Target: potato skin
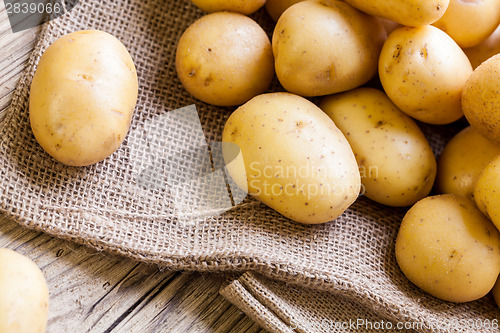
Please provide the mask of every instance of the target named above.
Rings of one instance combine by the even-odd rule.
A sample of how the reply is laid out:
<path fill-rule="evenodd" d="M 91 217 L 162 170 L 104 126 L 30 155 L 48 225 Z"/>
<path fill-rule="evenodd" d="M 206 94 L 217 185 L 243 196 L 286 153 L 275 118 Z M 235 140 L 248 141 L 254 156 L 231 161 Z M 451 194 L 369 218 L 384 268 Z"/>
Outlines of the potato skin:
<path fill-rule="evenodd" d="M 444 31 L 449 35 L 463 48 L 471 47 L 481 43 L 490 36 L 500 23 L 500 0 L 465 1 L 461 0 L 450 0 L 449 5 L 444 15 L 436 22 L 433 25 Z"/>
<path fill-rule="evenodd" d="M 464 197 L 451 194 L 423 198 L 409 210 L 403 219 L 396 241 L 396 259 L 401 269 L 408 279 L 418 287 L 432 295 L 445 301 L 460 302 L 472 301 L 481 298 L 491 290 L 500 272 L 500 234 L 493 224 L 478 210 L 472 201 Z"/>
<path fill-rule="evenodd" d="M 289 7 L 281 16 L 276 24 L 272 39 L 272 44 L 275 63 L 276 73 L 280 82 L 287 91 L 303 96 L 321 96 L 349 90 L 357 87 L 367 82 L 376 74 L 378 57 L 383 43 L 386 37 L 385 29 L 377 18 L 367 15 L 340 1 L 316 0 L 312 1 L 303 1 Z"/>
<path fill-rule="evenodd" d="M 500 276 L 497 280 L 497 281 L 491 291 L 494 298 L 495 302 L 499 308 L 500 306 Z"/>
<path fill-rule="evenodd" d="M 463 91 L 462 101 L 463 111 L 465 116 L 471 125 L 483 135 L 496 143 L 500 143 L 500 95 L 497 90 L 500 85 L 500 53 L 488 59 L 476 68 L 468 80 Z"/>
<path fill-rule="evenodd" d="M 0 333 L 20 332 L 27 333 L 41 333 L 45 332 L 47 320 L 49 301 L 49 295 L 47 286 L 43 275 L 39 268 L 28 258 L 9 249 L 2 248 L 0 252 Z"/>
<path fill-rule="evenodd" d="M 257 96 L 236 110 L 227 121 L 223 133 L 223 142 L 229 142 L 240 146 L 246 172 L 240 172 L 228 168 L 231 176 L 241 189 L 248 188 L 248 193 L 283 215 L 295 221 L 308 224 L 324 223 L 339 217 L 356 199 L 360 190 L 360 176 L 354 155 L 346 139 L 329 117 L 311 102 L 301 97 L 287 93 L 272 93 Z"/>
<path fill-rule="evenodd" d="M 243 104 L 253 97 L 267 90 L 274 76 L 274 63 L 271 44 L 265 32 L 255 21 L 241 14 L 226 12 L 217 12 L 203 17 L 194 22 L 183 34 L 178 42 L 176 54 L 176 67 L 178 76 L 186 90 L 195 97 L 208 104 L 223 106 L 230 106 Z"/>
<path fill-rule="evenodd" d="M 439 29 L 432 26 L 419 27 L 421 28 L 401 27 L 395 30 L 390 34 L 383 47 L 379 62 L 379 76 L 385 91 L 389 97 L 403 112 L 420 121 L 432 124 L 447 124 L 455 121 L 463 116 L 461 105 L 462 92 L 466 82 L 472 72 L 472 67 L 467 57 L 456 43 L 445 33 Z"/>
<path fill-rule="evenodd" d="M 383 92 L 372 88 L 359 88 L 351 91 L 326 97 L 322 102 L 320 106 L 330 117 L 344 134 L 352 148 L 359 166 L 366 197 L 383 204 L 391 206 L 409 206 L 428 195 L 432 188 L 436 173 L 436 162 L 433 152 L 421 130 L 413 120 L 398 109 Z"/>
<path fill-rule="evenodd" d="M 500 155 L 498 155 L 485 167 L 478 179 L 474 191 L 474 198 L 478 207 L 485 215 L 489 217 L 496 227 L 500 230 Z"/>
<path fill-rule="evenodd" d="M 349 4 L 358 9 L 369 14 L 385 18 L 396 22 L 405 26 L 418 27 L 427 25 L 435 22 L 443 16 L 448 7 L 450 0 L 411 0 L 407 1 L 393 0 L 344 0 Z"/>
<path fill-rule="evenodd" d="M 109 156 L 121 145 L 128 131 L 136 103 L 138 92 L 138 85 L 136 69 L 130 55 L 122 43 L 110 34 L 100 31 L 91 30 L 74 32 L 59 38 L 45 51 L 40 60 L 31 85 L 29 106 L 31 127 L 37 140 L 44 150 L 60 162 L 72 166 L 84 166 L 93 164 L 103 160 Z"/>
<path fill-rule="evenodd" d="M 470 48 L 465 48 L 464 52 L 468 57 L 474 69 L 476 68 L 489 58 L 499 53 L 500 53 L 500 24 L 495 31 L 484 41 L 478 45 Z"/>
<path fill-rule="evenodd" d="M 474 201 L 474 190 L 477 180 L 484 169 L 500 152 L 500 147 L 483 136 L 476 130 L 469 126 L 461 131 L 450 140 L 441 154 L 438 160 L 438 169 L 436 181 L 436 188 L 441 193 L 455 194 L 467 197 Z"/>
<path fill-rule="evenodd" d="M 209 13 L 223 11 L 227 11 L 239 13 L 246 15 L 251 14 L 256 11 L 263 6 L 266 0 L 191 0 L 196 6 L 204 11 Z"/>
<path fill-rule="evenodd" d="M 265 4 L 265 7 L 268 13 L 274 21 L 277 21 L 281 15 L 286 9 L 295 4 L 305 0 L 267 0 Z"/>

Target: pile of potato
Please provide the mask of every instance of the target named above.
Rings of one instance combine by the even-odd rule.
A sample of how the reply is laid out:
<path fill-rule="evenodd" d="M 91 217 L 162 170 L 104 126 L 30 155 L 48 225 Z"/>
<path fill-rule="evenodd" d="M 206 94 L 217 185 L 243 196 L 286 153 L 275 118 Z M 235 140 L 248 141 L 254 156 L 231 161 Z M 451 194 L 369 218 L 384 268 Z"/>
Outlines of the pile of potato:
<path fill-rule="evenodd" d="M 486 295 L 493 287 L 500 273 L 500 88 L 500 54 L 500 4 L 500 0 L 470 1 L 448 0 L 320 0 L 304 1 L 282 0 L 225 1 L 219 0 L 192 0 L 196 5 L 210 13 L 193 23 L 179 39 L 176 58 L 178 76 L 188 92 L 205 103 L 223 106 L 240 106 L 230 115 L 223 132 L 223 142 L 238 144 L 244 161 L 228 164 L 228 171 L 237 184 L 251 195 L 290 219 L 306 224 L 325 223 L 339 216 L 361 195 L 388 206 L 411 207 L 403 219 L 396 241 L 396 259 L 404 274 L 418 287 L 441 299 L 456 302 L 472 301 Z M 470 125 L 451 140 L 437 162 L 430 146 L 415 120 L 425 123 L 445 126 L 465 116 Z M 247 16 L 265 4 L 268 14 L 277 21 L 270 41 L 261 27 Z M 286 92 L 266 93 L 275 74 Z M 365 86 L 377 73 L 384 91 Z M 434 186 L 442 194 L 429 196 Z M 500 283 L 493 294 L 500 294 Z"/>

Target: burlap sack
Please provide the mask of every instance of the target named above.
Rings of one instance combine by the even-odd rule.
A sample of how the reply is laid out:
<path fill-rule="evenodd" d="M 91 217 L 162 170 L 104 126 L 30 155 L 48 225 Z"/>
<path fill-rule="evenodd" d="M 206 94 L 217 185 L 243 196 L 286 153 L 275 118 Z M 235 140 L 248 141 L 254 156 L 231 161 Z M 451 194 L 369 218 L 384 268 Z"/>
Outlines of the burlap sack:
<path fill-rule="evenodd" d="M 43 231 L 49 234 L 173 269 L 212 271 L 255 271 L 273 280 L 286 281 L 286 285 L 262 279 L 261 283 L 277 301 L 269 310 L 277 316 L 294 313 L 298 316 L 294 323 L 312 320 L 308 313 L 321 318 L 338 315 L 343 318 L 358 313 L 356 309 L 365 308 L 378 316 L 395 321 L 407 321 L 437 324 L 430 327 L 435 331 L 446 331 L 448 323 L 460 323 L 455 331 L 479 331 L 462 320 L 476 320 L 474 325 L 483 325 L 482 331 L 499 331 L 495 323 L 499 314 L 490 296 L 468 304 L 456 304 L 440 301 L 415 288 L 402 274 L 394 259 L 394 239 L 404 210 L 387 208 L 362 197 L 341 217 L 327 224 L 315 226 L 300 225 L 288 220 L 250 198 L 236 208 L 222 215 L 202 207 L 197 196 L 197 183 L 187 186 L 192 179 L 179 179 L 179 169 L 200 171 L 200 165 L 210 169 L 202 154 L 186 157 L 206 140 L 218 142 L 225 121 L 232 109 L 212 107 L 193 99 L 185 92 L 175 74 L 174 58 L 176 42 L 187 26 L 203 14 L 187 0 L 165 1 L 148 0 L 110 1 L 85 0 L 81 2 L 70 14 L 46 24 L 0 128 L 0 209 L 22 225 Z M 101 29 L 118 37 L 130 51 L 138 70 L 140 89 L 138 104 L 128 137 L 120 149 L 104 162 L 85 168 L 66 167 L 56 162 L 42 150 L 36 142 L 30 129 L 27 108 L 30 83 L 42 52 L 60 35 L 82 29 Z M 451 134 L 447 128 L 427 128 L 427 134 L 437 153 Z M 186 120 L 168 112 L 192 104 L 197 106 L 204 134 L 196 130 L 199 120 L 186 111 Z M 289 284 L 316 289 L 317 301 L 295 303 L 298 291 Z M 272 26 L 263 10 L 253 17 L 271 32 Z M 350 302 L 338 304 L 337 296 Z M 164 161 L 175 161 L 163 169 Z M 277 332 L 286 330 L 268 327 Z"/>

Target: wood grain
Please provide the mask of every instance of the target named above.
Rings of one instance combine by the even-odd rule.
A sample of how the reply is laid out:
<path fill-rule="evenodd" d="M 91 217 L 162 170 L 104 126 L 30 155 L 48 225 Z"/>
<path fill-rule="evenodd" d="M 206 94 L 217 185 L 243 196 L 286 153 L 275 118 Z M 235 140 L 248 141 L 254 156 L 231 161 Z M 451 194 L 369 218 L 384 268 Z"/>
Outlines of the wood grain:
<path fill-rule="evenodd" d="M 158 267 L 137 262 L 110 254 L 102 253 L 77 244 L 57 239 L 41 233 L 25 229 L 0 214 L 0 247 L 7 247 L 29 257 L 42 269 L 50 290 L 50 308 L 47 332 L 141 332 L 232 332 L 264 333 L 262 329 L 237 308 L 233 306 L 218 293 L 219 289 L 224 281 L 224 277 L 211 274 L 165 271 L 161 271 Z M 14 34 L 11 30 L 3 2 L 0 2 L 0 118 L 5 111 L 34 44 L 39 27 Z"/>

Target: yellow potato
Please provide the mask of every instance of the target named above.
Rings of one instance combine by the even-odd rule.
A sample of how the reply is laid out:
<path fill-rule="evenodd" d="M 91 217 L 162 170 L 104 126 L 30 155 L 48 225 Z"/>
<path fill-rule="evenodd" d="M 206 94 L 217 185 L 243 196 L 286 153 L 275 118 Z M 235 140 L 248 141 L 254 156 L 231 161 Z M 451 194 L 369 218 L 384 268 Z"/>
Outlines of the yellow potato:
<path fill-rule="evenodd" d="M 248 193 L 283 215 L 295 221 L 308 224 L 325 223 L 338 217 L 355 201 L 360 191 L 360 176 L 354 155 L 347 141 L 341 132 L 324 112 L 308 100 L 290 93 L 271 93 L 257 96 L 236 110 L 229 118 L 224 128 L 222 142 L 239 145 L 245 168 L 228 168 L 230 175 L 240 188 L 248 190 Z"/>
<path fill-rule="evenodd" d="M 83 166 L 93 164 L 103 160 L 112 154 L 121 144 L 127 134 L 135 107 L 138 93 L 138 84 L 135 66 L 128 52 L 121 42 L 111 35 L 101 31 L 78 31 L 64 36 L 55 41 L 42 55 L 32 82 L 29 102 L 31 128 L 37 140 L 44 150 L 60 162 L 72 166 Z"/>
<path fill-rule="evenodd" d="M 471 63 L 458 45 L 445 33 L 432 25 L 418 28 L 402 27 L 392 31 L 385 43 L 380 56 L 379 65 L 379 76 L 384 89 L 389 97 L 403 112 L 420 121 L 432 124 L 447 124 L 457 120 L 463 116 L 461 105 L 462 90 L 472 71 Z"/>
<path fill-rule="evenodd" d="M 304 96 L 321 96 L 349 90 L 359 86 L 370 80 L 376 73 L 379 53 L 386 36 L 384 28 L 378 19 L 360 12 L 344 2 L 333 0 L 302 1 L 290 7 L 282 14 L 277 23 L 273 35 L 272 42 L 275 61 L 276 73 L 280 82 L 287 91 Z"/>
<path fill-rule="evenodd" d="M 277 21 L 281 15 L 286 9 L 295 4 L 305 0 L 267 0 L 265 4 L 265 7 L 268 13 L 273 19 L 275 21 Z"/>
<path fill-rule="evenodd" d="M 500 53 L 500 24 L 495 31 L 484 41 L 478 45 L 473 47 L 464 49 L 464 52 L 468 57 L 474 69 L 478 67 L 482 63 L 491 57 L 495 55 Z"/>
<path fill-rule="evenodd" d="M 402 25 L 416 27 L 423 26 L 434 23 L 443 16 L 449 4 L 450 0 L 410 0 L 406 1 L 396 0 L 344 0 L 348 3 L 362 11 L 372 15 L 379 16 L 396 22 Z"/>
<path fill-rule="evenodd" d="M 240 13 L 246 15 L 248 15 L 256 11 L 263 6 L 266 0 L 191 0 L 195 5 L 204 11 L 209 13 L 223 11 L 227 11 Z"/>
<path fill-rule="evenodd" d="M 500 96 L 499 92 L 500 80 L 500 53 L 490 58 L 475 69 L 473 73 L 468 80 L 463 91 L 462 101 L 463 111 L 465 116 L 471 125 L 483 135 L 496 143 L 500 143 Z"/>
<path fill-rule="evenodd" d="M 492 290 L 492 292 L 495 302 L 499 308 L 500 306 L 500 277 L 499 277 Z"/>
<path fill-rule="evenodd" d="M 469 126 L 460 132 L 449 141 L 438 160 L 438 169 L 436 181 L 436 186 L 439 192 L 460 195 L 467 197 L 474 201 L 474 188 L 479 177 L 484 168 L 500 153 L 500 147 L 483 136 L 473 128 Z"/>
<path fill-rule="evenodd" d="M 253 20 L 241 14 L 226 12 L 219 12 L 207 15 L 194 22 L 183 34 L 178 43 L 176 55 L 176 67 L 178 76 L 186 90 L 195 97 L 209 104 L 224 106 L 239 105 L 244 103 L 253 97 L 265 91 L 269 86 L 274 76 L 274 64 L 271 44 L 264 30 Z"/>
<path fill-rule="evenodd" d="M 436 161 L 430 146 L 423 134 L 415 122 L 396 107 L 383 92 L 370 88 L 361 88 L 351 91 L 326 97 L 320 106 L 332 119 L 346 137 L 354 152 L 360 169 L 361 179 L 367 197 L 377 202 L 391 206 L 410 206 L 427 195 L 432 188 L 436 173 Z"/>
<path fill-rule="evenodd" d="M 496 227 L 500 230 L 500 159 L 500 155 L 492 160 L 484 169 L 479 178 L 474 189 L 474 198 L 478 207 L 485 215 L 489 217 Z"/>
<path fill-rule="evenodd" d="M 43 275 L 39 268 L 28 258 L 9 249 L 0 249 L 0 333 L 41 333 L 45 332 L 47 321 L 49 298 L 48 289 Z"/>
<path fill-rule="evenodd" d="M 461 47 L 465 48 L 477 45 L 485 40 L 496 28 L 500 23 L 500 0 L 450 0 L 448 8 L 443 16 L 436 22 L 433 25 L 441 29 L 451 36 Z"/>
<path fill-rule="evenodd" d="M 479 211 L 471 200 L 457 195 L 446 194 L 438 196 L 428 197 L 418 202 L 408 211 L 403 220 L 396 241 L 396 259 L 402 271 L 410 281 L 423 290 L 434 296 L 443 300 L 455 302 L 464 302 L 476 300 L 487 294 L 492 288 L 500 272 L 500 234 L 493 224 Z"/>

